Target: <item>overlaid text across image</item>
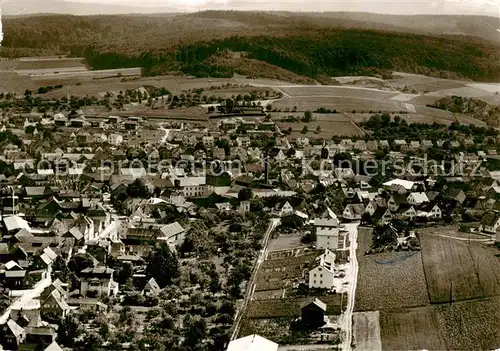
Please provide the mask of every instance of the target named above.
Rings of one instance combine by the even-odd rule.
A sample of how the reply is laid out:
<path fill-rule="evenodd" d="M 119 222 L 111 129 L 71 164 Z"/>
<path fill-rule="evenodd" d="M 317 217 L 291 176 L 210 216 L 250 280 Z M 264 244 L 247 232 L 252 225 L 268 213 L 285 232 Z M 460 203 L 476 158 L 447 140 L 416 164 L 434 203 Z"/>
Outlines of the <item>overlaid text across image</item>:
<path fill-rule="evenodd" d="M 265 351 L 500 350 L 500 4 L 490 1 L 442 0 L 336 1 L 307 2 L 291 0 L 0 0 L 0 350 L 82 351 L 95 350 L 182 351 Z"/>

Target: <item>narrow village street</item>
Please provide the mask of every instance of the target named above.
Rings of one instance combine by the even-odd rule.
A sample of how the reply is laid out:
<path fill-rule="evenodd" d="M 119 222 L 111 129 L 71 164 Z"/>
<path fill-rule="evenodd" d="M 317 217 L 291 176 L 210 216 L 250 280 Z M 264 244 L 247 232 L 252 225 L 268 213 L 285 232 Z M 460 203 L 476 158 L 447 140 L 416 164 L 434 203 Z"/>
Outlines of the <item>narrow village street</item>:
<path fill-rule="evenodd" d="M 341 317 L 341 322 L 342 328 L 345 332 L 342 344 L 342 350 L 351 350 L 351 345 L 353 334 L 352 326 L 353 326 L 352 320 L 354 307 L 358 273 L 358 263 L 356 254 L 357 246 L 357 238 L 358 230 L 357 230 L 359 223 L 350 223 L 345 225 L 345 226 L 349 233 L 350 250 L 349 267 L 347 273 L 349 283 L 348 288 L 348 299 L 346 311 Z"/>

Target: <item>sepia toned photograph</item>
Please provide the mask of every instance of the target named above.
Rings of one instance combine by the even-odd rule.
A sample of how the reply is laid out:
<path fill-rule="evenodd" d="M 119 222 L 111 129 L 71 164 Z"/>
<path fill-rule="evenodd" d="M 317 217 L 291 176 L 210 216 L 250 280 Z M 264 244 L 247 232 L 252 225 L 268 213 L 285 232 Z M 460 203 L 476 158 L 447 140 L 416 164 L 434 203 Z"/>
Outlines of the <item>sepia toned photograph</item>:
<path fill-rule="evenodd" d="M 0 0 L 0 350 L 10 351 L 328 351 L 443 351 L 500 350 L 500 3 L 496 0 L 273 0 Z"/>

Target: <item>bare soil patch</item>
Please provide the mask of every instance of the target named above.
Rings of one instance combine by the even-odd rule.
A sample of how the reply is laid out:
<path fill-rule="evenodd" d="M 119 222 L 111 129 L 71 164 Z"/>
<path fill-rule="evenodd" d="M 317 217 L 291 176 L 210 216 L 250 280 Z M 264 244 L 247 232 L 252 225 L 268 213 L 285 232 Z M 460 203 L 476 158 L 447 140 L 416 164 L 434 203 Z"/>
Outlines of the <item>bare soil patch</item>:
<path fill-rule="evenodd" d="M 367 312 L 355 312 L 353 315 L 354 341 L 356 351 L 357 350 L 368 350 L 373 351 L 382 350 L 381 336 L 379 318 L 379 311 L 371 311 Z"/>

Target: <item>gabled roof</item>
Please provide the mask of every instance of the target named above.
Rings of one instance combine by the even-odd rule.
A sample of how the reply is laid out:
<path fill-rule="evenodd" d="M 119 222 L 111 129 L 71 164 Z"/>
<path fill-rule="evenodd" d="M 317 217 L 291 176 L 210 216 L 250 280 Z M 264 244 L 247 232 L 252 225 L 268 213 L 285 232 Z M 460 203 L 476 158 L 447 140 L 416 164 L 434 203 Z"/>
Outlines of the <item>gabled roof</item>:
<path fill-rule="evenodd" d="M 407 190 L 411 190 L 415 182 L 410 181 L 401 179 L 394 179 L 392 180 L 391 180 L 382 184 L 384 186 L 389 187 L 393 185 L 398 185 L 402 186 Z"/>
<path fill-rule="evenodd" d="M 398 205 L 398 206 L 407 202 L 407 196 L 398 194 L 392 196 L 393 199 L 395 204 Z"/>
<path fill-rule="evenodd" d="M 158 294 L 161 290 L 161 289 L 154 278 L 151 278 L 146 284 L 144 288 L 144 290 L 148 289 L 152 290 L 155 294 Z"/>
<path fill-rule="evenodd" d="M 16 262 L 11 260 L 5 264 L 5 269 L 8 270 L 12 270 L 14 268 L 18 268 L 16 269 L 22 270 L 23 268 Z"/>
<path fill-rule="evenodd" d="M 14 321 L 15 320 L 9 319 L 7 323 L 8 328 L 9 328 L 12 333 L 16 338 L 20 336 L 24 331 L 25 330 Z"/>
<path fill-rule="evenodd" d="M 77 227 L 73 227 L 67 232 L 70 234 L 77 240 L 80 240 L 84 236 L 81 232 Z"/>
<path fill-rule="evenodd" d="M 429 200 L 425 192 L 412 192 L 410 195 L 412 196 L 416 203 L 421 204 L 419 203 L 429 202 Z"/>
<path fill-rule="evenodd" d="M 63 349 L 58 345 L 56 341 L 53 341 L 46 349 L 45 347 L 44 351 L 63 351 Z"/>
<path fill-rule="evenodd" d="M 277 351 L 279 346 L 278 344 L 273 342 L 258 335 L 253 334 L 248 336 L 237 339 L 230 342 L 228 346 L 227 351 Z"/>
<path fill-rule="evenodd" d="M 10 231 L 18 229 L 27 229 L 29 232 L 31 229 L 27 221 L 20 217 L 13 215 L 15 216 L 11 216 L 5 217 L 3 219 L 4 225 L 7 231 Z"/>
<path fill-rule="evenodd" d="M 13 236 L 20 242 L 32 242 L 34 238 L 34 235 L 30 233 L 27 229 L 24 228 L 22 229 Z"/>
<path fill-rule="evenodd" d="M 381 219 L 387 211 L 388 209 L 384 207 L 377 207 L 377 208 L 374 213 L 373 212 L 372 218 L 377 219 Z"/>
<path fill-rule="evenodd" d="M 164 237 L 171 237 L 179 234 L 183 232 L 184 232 L 184 228 L 177 222 L 175 222 L 164 226 L 160 228 L 160 232 L 162 233 Z"/>
<path fill-rule="evenodd" d="M 493 226 L 500 218 L 500 213 L 494 212 L 489 212 L 482 217 L 481 224 L 484 226 Z"/>
<path fill-rule="evenodd" d="M 318 307 L 324 311 L 326 312 L 327 305 L 323 302 L 317 298 L 312 297 L 308 299 L 305 302 L 300 305 L 301 310 L 302 309 L 312 304 Z"/>

